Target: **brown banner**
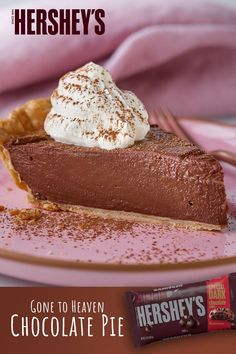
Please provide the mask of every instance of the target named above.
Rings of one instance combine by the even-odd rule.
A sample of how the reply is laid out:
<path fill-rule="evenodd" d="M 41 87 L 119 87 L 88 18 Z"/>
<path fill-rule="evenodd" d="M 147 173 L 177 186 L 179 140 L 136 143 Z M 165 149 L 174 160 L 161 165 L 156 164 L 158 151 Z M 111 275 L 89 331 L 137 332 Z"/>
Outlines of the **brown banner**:
<path fill-rule="evenodd" d="M 236 331 L 229 331 L 201 334 L 186 338 L 162 342 L 156 342 L 137 349 L 134 345 L 129 321 L 125 294 L 128 288 L 1 288 L 0 315 L 0 354 L 40 354 L 44 353 L 57 354 L 70 354 L 111 353 L 115 354 L 152 353 L 165 354 L 226 353 L 235 353 L 236 343 Z"/>

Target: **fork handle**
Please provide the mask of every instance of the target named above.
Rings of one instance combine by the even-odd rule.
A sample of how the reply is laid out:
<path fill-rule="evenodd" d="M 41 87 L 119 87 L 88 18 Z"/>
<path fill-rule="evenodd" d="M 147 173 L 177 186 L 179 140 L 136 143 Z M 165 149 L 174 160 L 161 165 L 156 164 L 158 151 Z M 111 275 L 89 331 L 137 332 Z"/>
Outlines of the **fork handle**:
<path fill-rule="evenodd" d="M 209 153 L 213 155 L 213 156 L 220 160 L 228 163 L 234 166 L 236 166 L 236 154 L 223 150 L 216 150 Z"/>

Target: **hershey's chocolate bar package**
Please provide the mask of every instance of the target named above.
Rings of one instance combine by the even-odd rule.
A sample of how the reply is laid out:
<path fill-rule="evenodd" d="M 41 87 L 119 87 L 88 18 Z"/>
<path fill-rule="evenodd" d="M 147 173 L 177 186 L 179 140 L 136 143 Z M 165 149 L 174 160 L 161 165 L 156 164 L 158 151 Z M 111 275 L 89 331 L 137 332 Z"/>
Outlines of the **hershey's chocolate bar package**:
<path fill-rule="evenodd" d="M 127 294 L 132 326 L 136 345 L 141 346 L 152 342 L 191 335 L 210 331 L 230 329 L 236 329 L 236 272 L 228 275 L 206 281 L 183 285 L 178 285 L 154 289 L 150 291 L 129 291 Z"/>

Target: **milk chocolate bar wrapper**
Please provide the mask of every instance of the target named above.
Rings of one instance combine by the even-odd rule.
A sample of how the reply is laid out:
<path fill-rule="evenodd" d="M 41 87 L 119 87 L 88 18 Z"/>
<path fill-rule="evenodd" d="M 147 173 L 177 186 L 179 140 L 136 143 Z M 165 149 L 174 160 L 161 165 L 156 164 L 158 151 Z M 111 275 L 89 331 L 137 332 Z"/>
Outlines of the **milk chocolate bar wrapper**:
<path fill-rule="evenodd" d="M 183 284 L 155 289 L 147 291 L 131 291 L 127 292 L 127 296 L 132 328 L 136 345 L 141 346 L 156 341 L 161 341 L 210 331 L 232 329 L 236 329 L 236 273 L 232 273 L 221 277 L 195 283 L 183 285 Z"/>

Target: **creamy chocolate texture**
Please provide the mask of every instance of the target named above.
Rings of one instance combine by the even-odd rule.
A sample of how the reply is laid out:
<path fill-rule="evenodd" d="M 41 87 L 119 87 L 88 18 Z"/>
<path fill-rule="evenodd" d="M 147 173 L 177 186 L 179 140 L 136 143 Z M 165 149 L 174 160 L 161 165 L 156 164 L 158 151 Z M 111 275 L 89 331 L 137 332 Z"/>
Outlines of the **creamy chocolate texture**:
<path fill-rule="evenodd" d="M 224 226 L 227 222 L 226 215 L 226 198 L 223 180 L 223 171 L 218 161 L 213 157 L 201 151 L 194 145 L 187 143 L 170 133 L 163 132 L 158 127 L 152 127 L 146 138 L 125 149 L 118 149 L 108 150 L 67 145 L 55 141 L 47 136 L 33 136 L 14 139 L 4 145 L 10 153 L 12 164 L 23 180 L 30 188 L 36 199 L 58 203 L 77 205 L 112 210 L 134 212 L 162 217 L 199 222 Z"/>

